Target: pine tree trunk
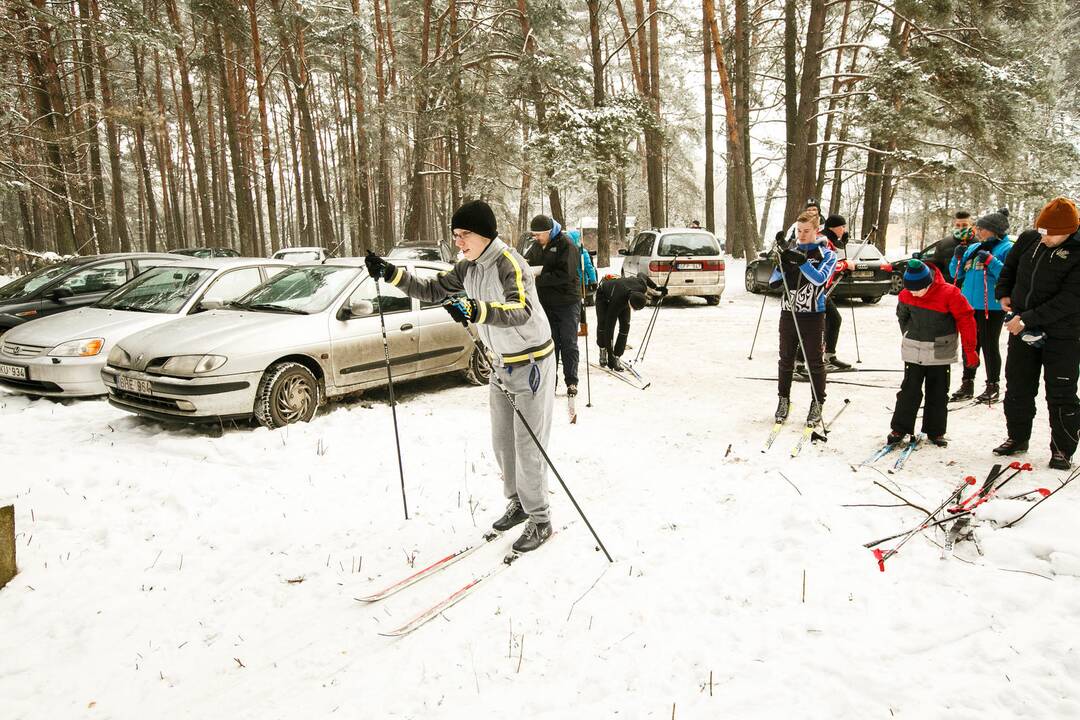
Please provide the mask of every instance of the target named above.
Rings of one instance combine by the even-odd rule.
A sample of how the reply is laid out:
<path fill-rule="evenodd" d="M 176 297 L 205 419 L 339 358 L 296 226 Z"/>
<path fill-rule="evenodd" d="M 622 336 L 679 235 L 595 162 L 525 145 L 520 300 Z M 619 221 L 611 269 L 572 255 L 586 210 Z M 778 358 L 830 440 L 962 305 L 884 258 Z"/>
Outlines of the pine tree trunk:
<path fill-rule="evenodd" d="M 156 252 L 158 239 L 158 213 L 154 192 L 150 164 L 145 146 L 146 126 L 145 119 L 149 111 L 145 89 L 144 74 L 144 55 L 139 53 L 136 45 L 132 42 L 131 49 L 135 81 L 136 99 L 138 106 L 135 116 L 134 125 L 136 155 L 140 177 L 142 184 L 148 219 L 148 224 L 144 238 L 144 247 L 147 251 Z"/>
<path fill-rule="evenodd" d="M 703 7 L 703 51 L 704 73 L 704 107 L 705 183 L 704 192 L 705 212 L 704 227 L 711 232 L 716 232 L 715 217 L 714 134 L 713 97 L 712 78 L 713 74 L 711 33 L 708 25 L 704 20 L 705 11 Z"/>
<path fill-rule="evenodd" d="M 73 58 L 78 55 L 85 99 L 86 121 L 85 133 L 79 133 L 85 137 L 89 151 L 89 169 L 93 203 L 92 222 L 98 245 L 102 252 L 113 252 L 117 249 L 113 242 L 108 220 L 101 159 L 100 137 L 98 131 L 99 121 L 94 73 L 95 67 L 90 13 L 88 0 L 78 0 L 81 31 L 80 55 L 73 50 Z"/>
<path fill-rule="evenodd" d="M 256 12 L 256 0 L 247 0 L 250 22 L 251 43 L 259 110 L 261 156 L 263 167 L 268 220 L 272 252 L 281 248 L 281 241 L 277 217 L 277 207 L 270 142 L 270 136 L 266 105 L 266 82 L 263 69 L 261 43 Z"/>
<path fill-rule="evenodd" d="M 362 44 L 358 30 L 354 27 L 352 38 L 353 48 L 353 69 L 356 151 L 356 165 L 354 171 L 356 179 L 357 197 L 359 204 L 359 220 L 358 227 L 359 245 L 358 252 L 365 253 L 372 249 L 372 210 L 371 206 L 369 144 L 366 125 L 367 121 L 366 112 L 364 71 L 362 53 Z M 360 19 L 359 0 L 351 0 L 351 4 L 354 21 L 358 26 Z"/>

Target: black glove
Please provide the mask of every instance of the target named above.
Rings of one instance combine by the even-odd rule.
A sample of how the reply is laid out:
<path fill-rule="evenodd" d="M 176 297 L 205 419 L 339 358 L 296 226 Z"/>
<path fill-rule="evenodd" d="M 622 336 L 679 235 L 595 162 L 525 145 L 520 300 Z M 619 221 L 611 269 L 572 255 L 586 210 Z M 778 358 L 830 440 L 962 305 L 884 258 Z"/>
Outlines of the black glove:
<path fill-rule="evenodd" d="M 958 258 L 962 258 L 967 249 L 967 245 L 962 244 L 958 244 L 954 251 L 954 257 Z"/>
<path fill-rule="evenodd" d="M 781 262 L 785 267 L 798 268 L 802 266 L 807 260 L 807 255 L 801 251 L 793 249 L 783 250 L 781 254 Z"/>
<path fill-rule="evenodd" d="M 470 298 L 462 296 L 462 297 L 449 298 L 443 302 L 443 306 L 454 320 L 465 326 L 470 322 L 475 322 L 478 310 L 476 301 Z"/>
<path fill-rule="evenodd" d="M 396 272 L 396 267 L 382 258 L 369 251 L 365 258 L 365 264 L 370 276 L 377 279 L 383 279 L 389 281 Z"/>
<path fill-rule="evenodd" d="M 660 286 L 657 290 L 661 296 L 662 297 L 668 296 L 669 290 L 667 286 Z"/>

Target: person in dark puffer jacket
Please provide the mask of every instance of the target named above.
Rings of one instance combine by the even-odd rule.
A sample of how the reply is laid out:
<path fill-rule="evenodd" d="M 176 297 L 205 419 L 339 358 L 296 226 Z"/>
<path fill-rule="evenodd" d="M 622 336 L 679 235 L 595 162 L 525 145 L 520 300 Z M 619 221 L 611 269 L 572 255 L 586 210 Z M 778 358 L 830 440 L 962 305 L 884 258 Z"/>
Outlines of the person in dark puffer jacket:
<path fill-rule="evenodd" d="M 577 338 L 581 315 L 582 287 L 579 274 L 580 258 L 578 247 L 557 221 L 547 215 L 537 215 L 531 220 L 530 230 L 534 243 L 525 255 L 525 261 L 537 271 L 535 283 L 539 298 L 550 325 L 556 356 L 562 363 L 568 395 L 577 395 L 579 353 Z"/>
<path fill-rule="evenodd" d="M 658 286 L 644 273 L 626 277 L 607 276 L 602 280 L 596 293 L 597 343 L 599 347 L 599 365 L 620 373 L 625 369 L 620 359 L 625 350 L 630 326 L 631 310 L 642 310 L 647 303 L 650 294 L 656 297 L 666 296 L 668 291 L 667 286 Z M 617 336 L 614 329 L 617 322 L 619 327 Z"/>
<path fill-rule="evenodd" d="M 1004 405 L 1009 437 L 993 451 L 999 455 L 1010 455 L 1027 450 L 1036 409 L 1035 402 L 1041 372 L 1044 378 L 1051 434 L 1051 468 L 1069 470 L 1080 432 L 1080 401 L 1077 396 L 1078 376 L 1080 372 L 1080 213 L 1071 199 L 1057 198 L 1043 208 L 1036 221 L 1036 229 L 1022 233 L 1007 257 L 995 290 L 1003 309 L 1007 312 L 1005 328 L 1010 332 L 1005 372 L 1006 388 Z"/>
<path fill-rule="evenodd" d="M 978 367 L 979 361 L 976 346 L 976 328 L 973 308 L 958 288 L 945 282 L 939 270 L 912 258 L 904 274 L 905 289 L 899 294 L 897 316 L 903 335 L 901 350 L 905 366 L 903 383 L 898 393 L 887 442 L 893 444 L 900 442 L 908 434 L 914 435 L 915 422 L 925 386 L 925 402 L 922 431 L 932 443 L 942 447 L 946 446 L 950 366 L 956 359 L 957 346 L 962 344 L 965 367 Z"/>

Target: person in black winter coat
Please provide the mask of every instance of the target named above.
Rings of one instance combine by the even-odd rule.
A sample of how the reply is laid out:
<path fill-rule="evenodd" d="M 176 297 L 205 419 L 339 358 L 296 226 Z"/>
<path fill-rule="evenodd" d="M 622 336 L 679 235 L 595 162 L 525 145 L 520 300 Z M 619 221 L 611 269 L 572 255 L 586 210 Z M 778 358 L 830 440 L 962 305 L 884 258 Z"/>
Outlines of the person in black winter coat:
<path fill-rule="evenodd" d="M 640 310 L 645 307 L 649 294 L 661 297 L 668 293 L 667 287 L 657 285 L 643 273 L 638 275 L 620 278 L 612 276 L 605 277 L 596 291 L 597 341 L 599 348 L 599 364 L 620 373 L 624 368 L 620 359 L 625 350 L 630 327 L 631 309 Z M 618 336 L 614 336 L 615 322 L 619 325 Z"/>
<path fill-rule="evenodd" d="M 1069 470 L 1080 432 L 1080 401 L 1076 395 L 1080 370 L 1080 213 L 1073 202 L 1065 198 L 1057 198 L 1046 205 L 1036 219 L 1036 229 L 1023 232 L 1008 255 L 994 291 L 1007 315 L 1005 327 L 1010 334 L 1005 372 L 1006 388 L 1004 403 L 1008 438 L 993 451 L 999 455 L 1010 455 L 1028 450 L 1040 373 L 1043 377 L 1051 432 L 1051 468 Z"/>
<path fill-rule="evenodd" d="M 534 243 L 525 254 L 526 262 L 540 273 L 536 276 L 536 286 L 541 305 L 548 318 L 555 347 L 556 358 L 561 361 L 568 395 L 577 395 L 579 353 L 577 339 L 581 317 L 582 286 L 579 274 L 580 254 L 575 243 L 554 219 L 545 215 L 537 215 L 531 220 L 530 230 Z"/>
<path fill-rule="evenodd" d="M 973 237 L 972 230 L 974 223 L 970 211 L 959 211 L 954 214 L 952 232 L 936 244 L 934 252 L 929 255 L 923 255 L 919 254 L 913 257 L 933 264 L 942 274 L 945 281 L 955 285 L 953 276 L 950 271 L 950 265 L 955 255 L 956 248 L 960 244 L 967 245 Z"/>

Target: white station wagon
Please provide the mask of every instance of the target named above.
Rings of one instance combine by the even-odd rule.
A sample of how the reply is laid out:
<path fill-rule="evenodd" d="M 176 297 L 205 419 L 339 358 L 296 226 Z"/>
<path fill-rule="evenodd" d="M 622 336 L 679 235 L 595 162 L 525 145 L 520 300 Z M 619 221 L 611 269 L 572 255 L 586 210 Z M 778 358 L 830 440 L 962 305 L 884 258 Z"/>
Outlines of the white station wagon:
<path fill-rule="evenodd" d="M 288 263 L 260 258 L 227 258 L 203 259 L 174 256 L 168 261 L 146 270 L 93 305 L 27 322 L 4 334 L 0 350 L 0 386 L 26 394 L 70 397 L 104 395 L 108 391 L 100 378 L 107 356 L 117 342 L 138 331 L 170 323 L 184 317 L 218 307 L 246 293 L 275 273 L 292 266 Z"/>
<path fill-rule="evenodd" d="M 377 287 L 364 268 L 363 258 L 347 258 L 291 267 L 230 305 L 129 336 L 112 350 L 102 374 L 113 406 L 159 420 L 195 422 L 255 417 L 263 426 L 274 427 L 311 419 L 325 399 L 388 383 L 379 311 L 384 314 L 394 381 L 459 371 L 474 385 L 487 382 L 487 371 L 467 332 L 437 303 L 426 303 L 409 297 L 385 281 Z M 433 277 L 451 266 L 440 262 L 408 260 L 399 263 L 420 277 Z"/>

